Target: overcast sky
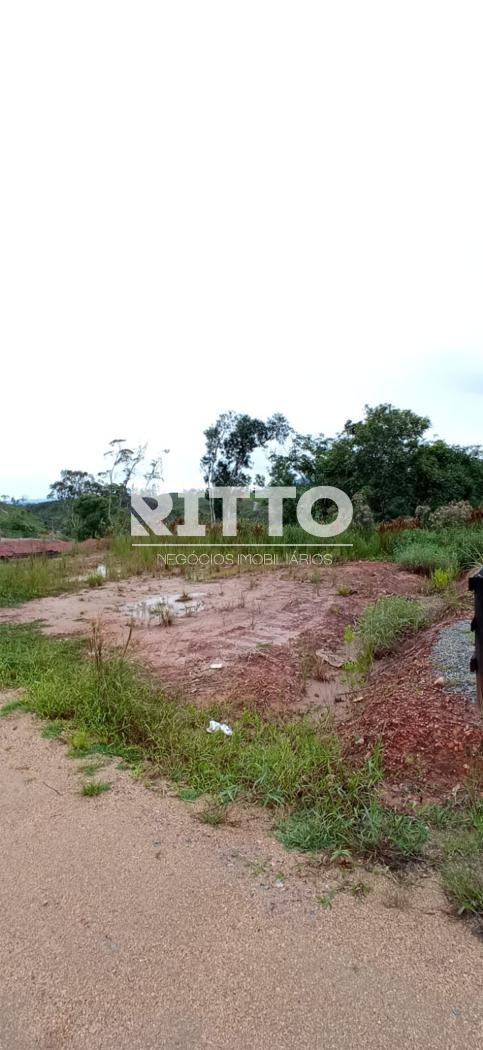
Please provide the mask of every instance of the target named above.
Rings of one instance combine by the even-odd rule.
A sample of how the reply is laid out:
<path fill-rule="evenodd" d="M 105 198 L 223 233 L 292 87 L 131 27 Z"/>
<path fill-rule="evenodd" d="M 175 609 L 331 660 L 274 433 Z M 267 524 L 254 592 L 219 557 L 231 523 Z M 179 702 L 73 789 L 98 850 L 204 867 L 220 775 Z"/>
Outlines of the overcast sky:
<path fill-rule="evenodd" d="M 0 18 L 1 261 L 0 492 L 42 498 L 63 467 L 101 470 L 103 451 L 111 437 L 148 442 L 153 455 L 166 446 L 166 486 L 172 489 L 198 484 L 203 429 L 228 408 L 265 416 L 281 410 L 298 430 L 336 433 L 348 417 L 360 418 L 364 404 L 386 401 L 430 415 L 437 434 L 455 443 L 483 443 L 483 8 L 481 2 L 335 0 L 144 0 L 140 3 L 102 0 L 3 3 Z"/>

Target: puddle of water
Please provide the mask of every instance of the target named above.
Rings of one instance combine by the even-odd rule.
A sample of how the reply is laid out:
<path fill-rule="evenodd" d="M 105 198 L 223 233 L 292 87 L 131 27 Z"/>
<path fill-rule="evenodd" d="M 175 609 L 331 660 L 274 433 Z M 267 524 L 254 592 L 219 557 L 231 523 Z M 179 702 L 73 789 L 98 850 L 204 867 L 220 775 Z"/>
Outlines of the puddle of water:
<path fill-rule="evenodd" d="M 121 607 L 121 611 L 127 613 L 134 619 L 149 623 L 151 619 L 162 618 L 166 611 L 174 617 L 183 617 L 193 615 L 200 611 L 203 607 L 202 597 L 201 593 L 162 594 L 149 597 L 137 602 L 127 604 Z"/>

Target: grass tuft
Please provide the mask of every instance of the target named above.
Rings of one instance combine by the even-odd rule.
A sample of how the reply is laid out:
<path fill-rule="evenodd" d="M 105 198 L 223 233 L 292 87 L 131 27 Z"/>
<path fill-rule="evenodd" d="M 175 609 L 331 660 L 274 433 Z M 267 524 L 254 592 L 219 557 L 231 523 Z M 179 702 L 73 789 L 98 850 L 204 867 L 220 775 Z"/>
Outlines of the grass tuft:
<path fill-rule="evenodd" d="M 480 854 L 479 858 L 451 861 L 444 865 L 442 871 L 442 881 L 445 892 L 459 915 L 471 914 L 483 919 L 483 862 Z"/>
<path fill-rule="evenodd" d="M 0 707 L 0 717 L 5 717 L 19 710 L 27 710 L 27 705 L 25 700 L 19 698 L 6 703 Z"/>
<path fill-rule="evenodd" d="M 94 797 L 110 790 L 112 785 L 107 782 L 97 781 L 99 782 L 89 782 L 82 785 L 80 792 L 81 795 L 88 797 Z"/>
<path fill-rule="evenodd" d="M 397 541 L 393 554 L 394 560 L 404 568 L 430 576 L 438 569 L 447 572 L 452 578 L 460 572 L 471 570 L 474 565 L 483 561 L 483 528 L 479 525 L 472 526 L 419 530 L 401 534 Z"/>
<path fill-rule="evenodd" d="M 59 720 L 47 722 L 43 727 L 41 733 L 42 737 L 49 739 L 55 739 L 60 737 L 64 733 L 66 728 L 65 723 Z"/>
<path fill-rule="evenodd" d="M 197 815 L 197 819 L 202 823 L 213 826 L 217 826 L 226 823 L 227 817 L 227 807 L 219 804 L 213 804 L 208 806 Z"/>

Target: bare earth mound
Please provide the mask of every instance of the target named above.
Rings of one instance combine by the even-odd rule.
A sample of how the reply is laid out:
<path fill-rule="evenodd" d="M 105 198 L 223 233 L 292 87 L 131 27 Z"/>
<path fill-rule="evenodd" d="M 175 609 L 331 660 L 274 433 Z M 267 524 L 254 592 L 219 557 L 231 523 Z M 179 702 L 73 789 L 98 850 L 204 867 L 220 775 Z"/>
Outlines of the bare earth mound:
<path fill-rule="evenodd" d="M 353 752 L 361 757 L 377 741 L 382 742 L 385 772 L 416 783 L 423 781 L 453 788 L 462 783 L 472 774 L 481 775 L 483 771 L 483 728 L 477 706 L 445 683 L 436 676 L 432 661 L 432 649 L 442 629 L 441 624 L 425 631 L 409 646 L 382 663 L 362 693 L 356 716 L 341 730 Z M 459 611 L 448 622 L 461 617 Z"/>

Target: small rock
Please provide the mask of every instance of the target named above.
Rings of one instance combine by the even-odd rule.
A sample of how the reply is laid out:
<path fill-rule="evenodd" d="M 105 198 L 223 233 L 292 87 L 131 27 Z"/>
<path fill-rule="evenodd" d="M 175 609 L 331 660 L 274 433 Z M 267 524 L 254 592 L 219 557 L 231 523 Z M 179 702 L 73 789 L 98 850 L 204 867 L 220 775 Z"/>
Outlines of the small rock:
<path fill-rule="evenodd" d="M 331 666 L 337 668 L 342 667 L 344 662 L 342 658 L 339 657 L 334 654 L 321 649 L 322 650 L 316 650 L 316 656 L 321 660 L 327 663 Z"/>

